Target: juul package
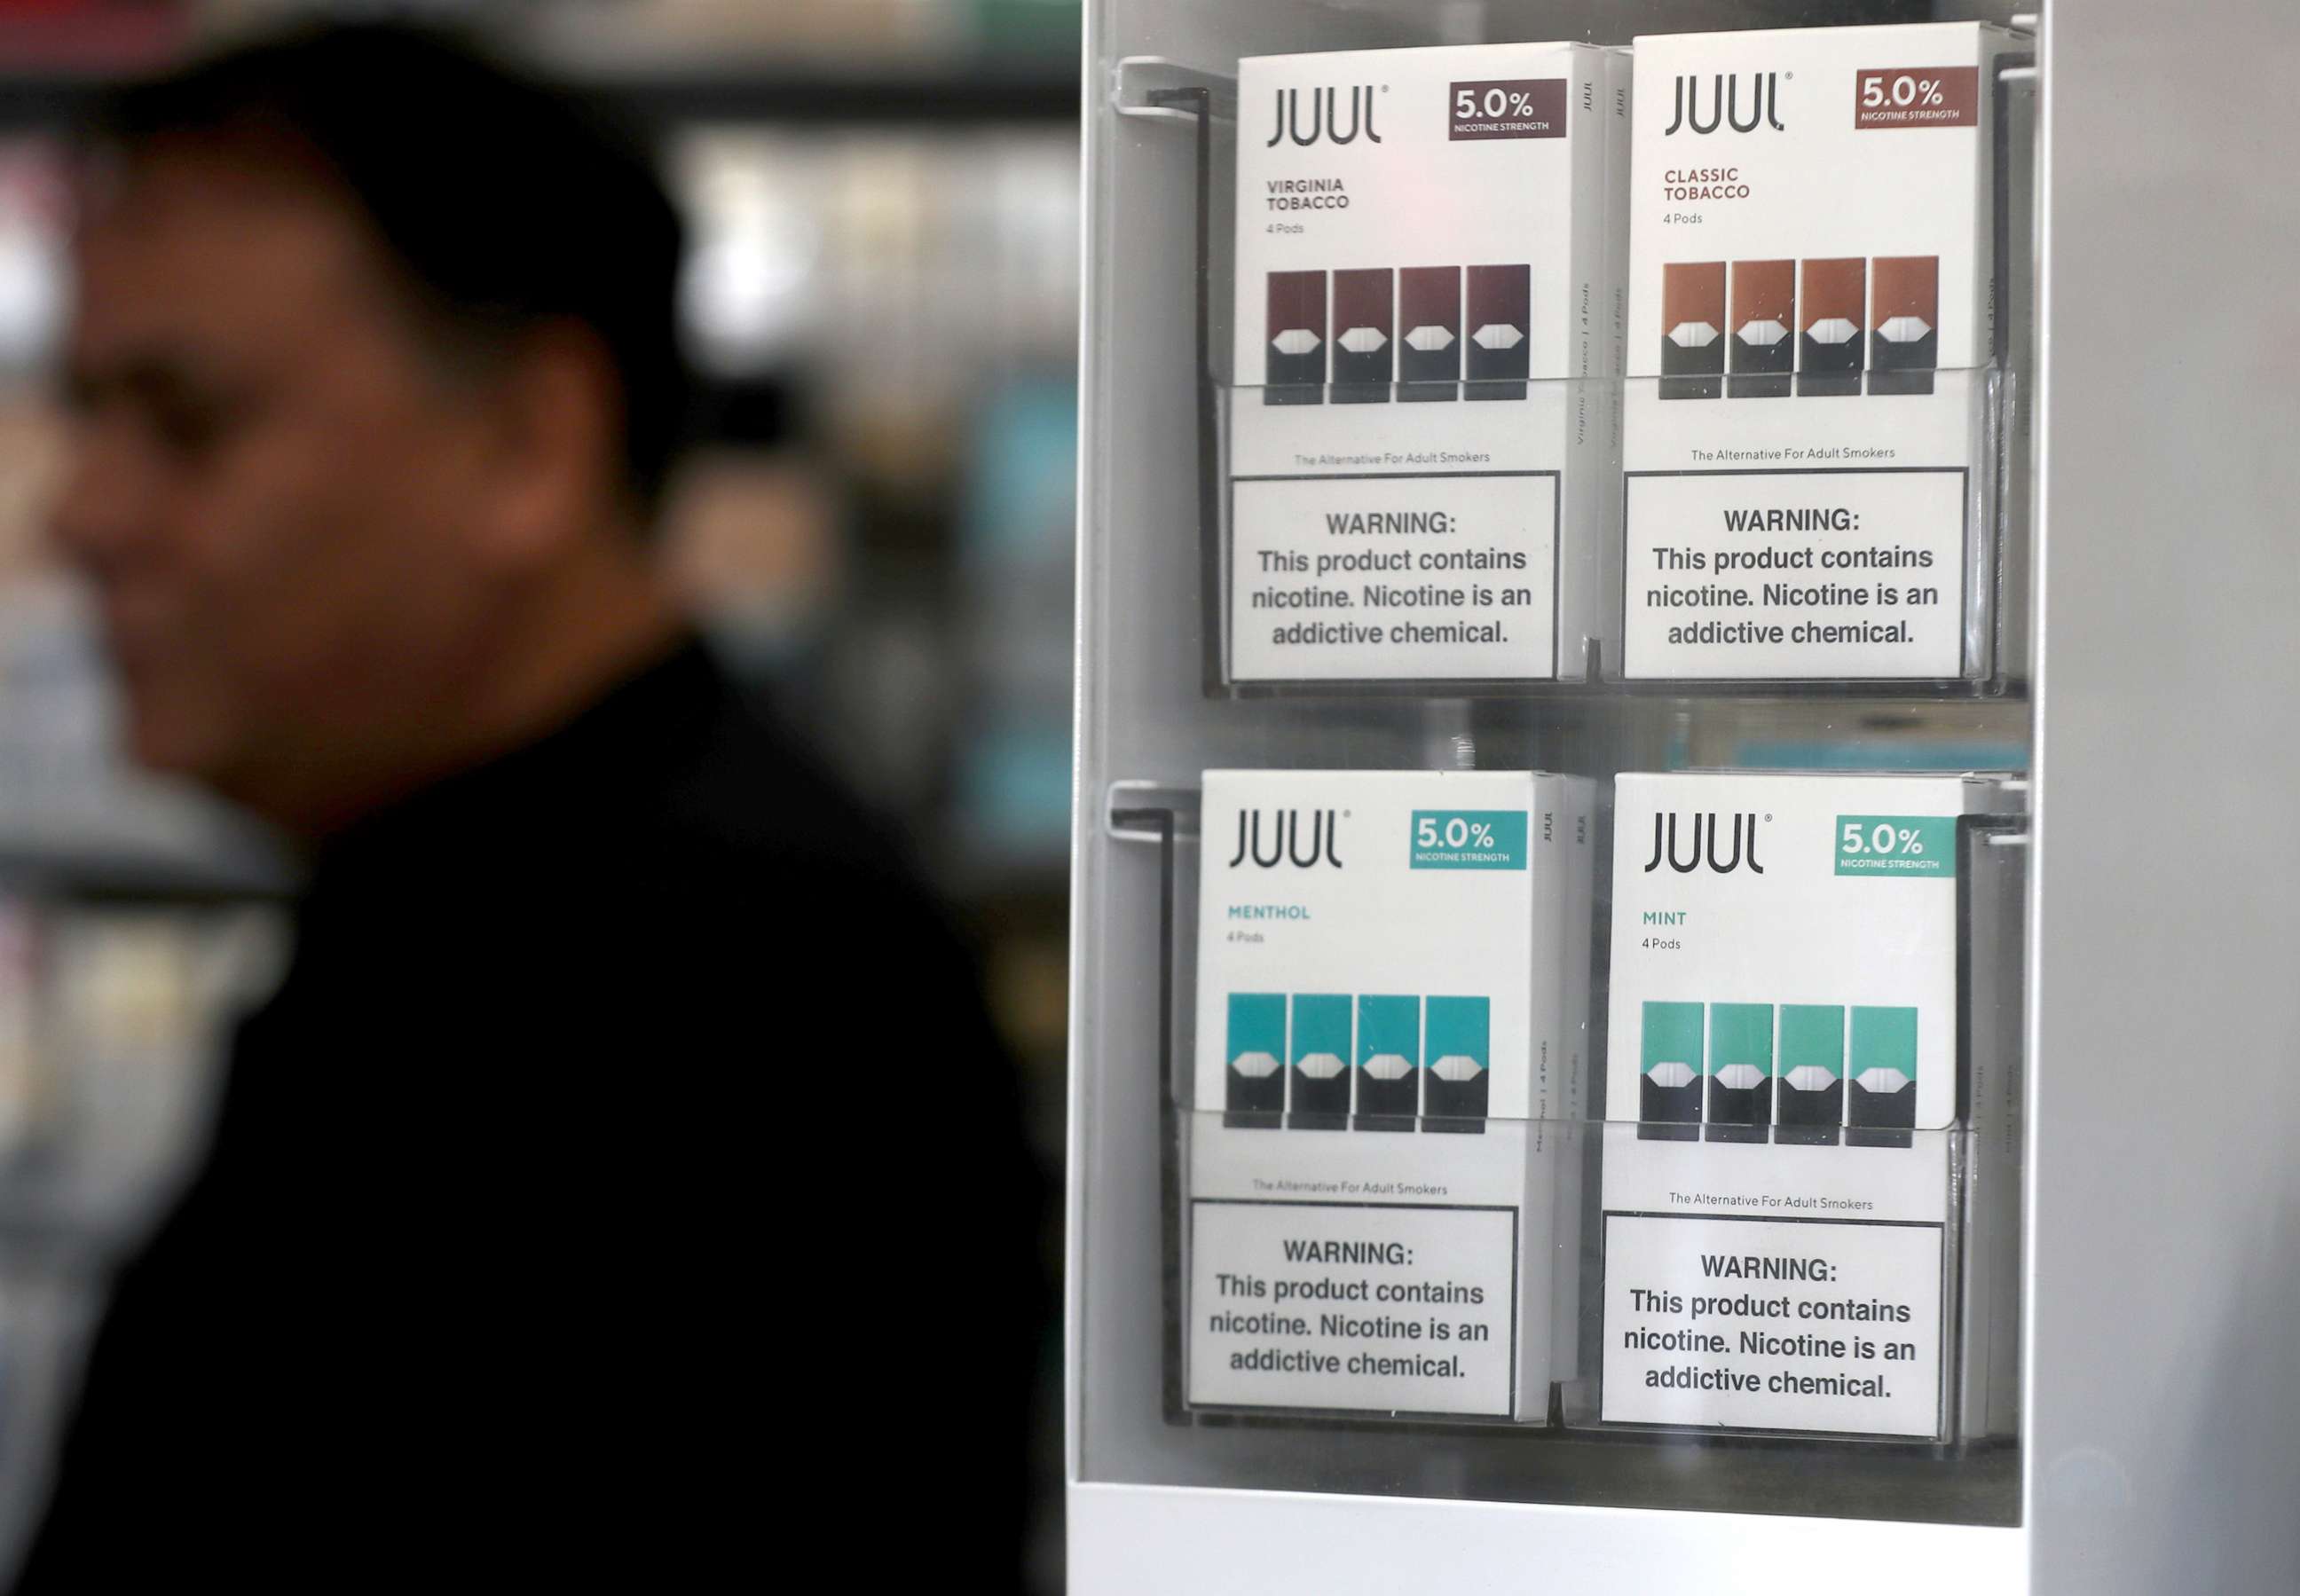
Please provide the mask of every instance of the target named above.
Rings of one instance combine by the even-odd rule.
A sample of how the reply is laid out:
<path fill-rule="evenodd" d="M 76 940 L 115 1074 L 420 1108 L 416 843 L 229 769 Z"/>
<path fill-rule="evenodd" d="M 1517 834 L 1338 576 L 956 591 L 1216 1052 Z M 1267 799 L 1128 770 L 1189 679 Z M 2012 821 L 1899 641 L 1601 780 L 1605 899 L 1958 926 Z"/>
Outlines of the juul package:
<path fill-rule="evenodd" d="M 1617 374 L 1621 212 L 1607 211 L 1607 182 L 1626 166 L 1628 63 L 1622 52 L 1569 44 L 1524 44 L 1252 57 L 1240 62 L 1226 659 L 1235 681 L 1511 679 L 1585 677 L 1586 641 L 1609 635 L 1612 605 L 1601 600 L 1618 445 L 1608 377 Z"/>
<path fill-rule="evenodd" d="M 2005 1395 L 1961 1384 L 2011 1374 L 1957 1359 L 1952 1334 L 1986 1342 L 1985 1327 L 1951 1329 L 1958 1300 L 2013 1312 L 2018 1206 L 1992 1183 L 1988 1211 L 1968 1211 L 1958 1177 L 1971 1146 L 2001 1147 L 1995 1123 L 2017 1099 L 2017 998 L 1987 993 L 1993 1012 L 1974 1018 L 1975 988 L 1960 985 L 1962 928 L 2003 921 L 1961 901 L 1960 841 L 2004 795 L 1996 780 L 1968 777 L 1693 773 L 1621 776 L 1617 789 L 1603 1215 L 1603 1418 L 1608 1422 L 1942 1439 L 1986 1428 Z"/>
<path fill-rule="evenodd" d="M 1636 40 L 1624 518 L 1623 659 L 1627 676 L 1642 678 L 1956 678 L 1985 673 L 1989 578 L 1988 378 L 1998 312 L 1993 252 L 1994 62 L 2016 37 L 1977 23 L 1654 36 Z"/>
<path fill-rule="evenodd" d="M 1189 1123 L 1186 1328 L 1188 1399 L 1196 1405 L 1545 1419 L 1551 1374 L 1559 1167 L 1549 1121 L 1563 1113 L 1586 1018 L 1587 968 L 1568 971 L 1573 916 L 1588 917 L 1588 783 L 1536 773 L 1215 772 L 1204 777 L 1193 1112 Z"/>

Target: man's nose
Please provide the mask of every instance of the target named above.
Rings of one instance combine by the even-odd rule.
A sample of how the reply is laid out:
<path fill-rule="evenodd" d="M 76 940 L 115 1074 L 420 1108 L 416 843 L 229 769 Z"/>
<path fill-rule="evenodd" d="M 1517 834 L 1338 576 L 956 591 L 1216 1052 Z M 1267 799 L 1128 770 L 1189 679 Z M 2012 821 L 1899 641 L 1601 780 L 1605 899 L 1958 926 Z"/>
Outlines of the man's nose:
<path fill-rule="evenodd" d="M 147 537 L 154 521 L 155 488 L 150 466 L 123 435 L 125 429 L 117 422 L 91 419 L 75 428 L 65 471 L 48 518 L 49 536 L 62 557 L 84 572 L 99 577 Z"/>

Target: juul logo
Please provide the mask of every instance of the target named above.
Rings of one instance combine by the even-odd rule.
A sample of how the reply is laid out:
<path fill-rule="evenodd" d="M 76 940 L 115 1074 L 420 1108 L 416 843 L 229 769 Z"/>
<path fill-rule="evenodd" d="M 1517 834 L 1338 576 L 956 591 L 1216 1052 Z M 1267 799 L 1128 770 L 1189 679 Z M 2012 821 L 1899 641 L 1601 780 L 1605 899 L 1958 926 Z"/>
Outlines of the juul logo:
<path fill-rule="evenodd" d="M 1757 857 L 1758 815 L 1752 813 L 1730 815 L 1730 853 L 1720 859 L 1720 836 L 1724 818 L 1712 811 L 1689 816 L 1688 835 L 1681 858 L 1679 817 L 1674 813 L 1655 815 L 1652 858 L 1643 869 L 1648 873 L 1659 869 L 1665 858 L 1671 869 L 1679 873 L 1691 873 L 1704 865 L 1719 874 L 1730 874 L 1745 862 L 1753 874 L 1765 873 Z"/>
<path fill-rule="evenodd" d="M 1299 89 L 1276 90 L 1274 129 L 1264 147 L 1275 146 L 1288 136 L 1296 145 L 1310 146 L 1323 138 L 1336 145 L 1352 144 L 1362 133 L 1371 144 L 1383 142 L 1374 127 L 1375 87 L 1371 84 L 1351 87 L 1346 131 L 1340 117 L 1339 88 L 1312 89 L 1309 97 L 1312 112 L 1305 133 L 1300 113 L 1302 95 Z"/>
<path fill-rule="evenodd" d="M 1274 868 L 1286 861 L 1305 869 L 1323 863 L 1338 869 L 1344 867 L 1337 852 L 1337 812 L 1332 810 L 1310 811 L 1310 826 L 1302 825 L 1302 811 L 1292 810 L 1274 811 L 1266 824 L 1262 810 L 1252 810 L 1239 812 L 1237 852 L 1228 864 L 1234 869 L 1249 860 L 1259 868 Z"/>
<path fill-rule="evenodd" d="M 1740 87 L 1740 75 L 1712 74 L 1711 113 L 1704 123 L 1699 112 L 1699 81 L 1696 76 L 1680 75 L 1676 79 L 1674 115 L 1663 136 L 1674 135 L 1686 127 L 1697 136 L 1713 133 L 1722 125 L 1737 132 L 1751 132 L 1762 125 L 1786 131 L 1779 117 L 1778 73 L 1750 73 L 1751 86 L 1745 95 Z"/>

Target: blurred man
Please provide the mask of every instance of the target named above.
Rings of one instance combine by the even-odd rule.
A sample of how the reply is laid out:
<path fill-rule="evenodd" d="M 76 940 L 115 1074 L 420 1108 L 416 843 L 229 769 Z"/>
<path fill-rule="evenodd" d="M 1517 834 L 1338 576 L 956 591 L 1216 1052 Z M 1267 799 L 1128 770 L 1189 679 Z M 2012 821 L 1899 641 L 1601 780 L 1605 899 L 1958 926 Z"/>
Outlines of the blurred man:
<path fill-rule="evenodd" d="M 795 1557 L 837 1559 L 865 1584 L 935 1573 L 1012 1584 L 1024 1405 L 1035 1324 L 1031 1178 L 1011 1088 L 964 963 L 878 833 L 746 706 L 684 628 L 653 574 L 647 533 L 688 408 L 671 310 L 680 229 L 646 164 L 562 100 L 420 35 L 364 30 L 273 43 L 126 96 L 92 152 L 68 375 L 80 448 L 55 531 L 98 597 L 138 756 L 224 794 L 309 844 L 312 867 L 285 984 L 238 1035 L 207 1167 L 119 1281 L 21 1590 L 112 1591 L 210 1576 L 236 1590 L 396 1584 L 684 1590 L 745 1583 Z"/>

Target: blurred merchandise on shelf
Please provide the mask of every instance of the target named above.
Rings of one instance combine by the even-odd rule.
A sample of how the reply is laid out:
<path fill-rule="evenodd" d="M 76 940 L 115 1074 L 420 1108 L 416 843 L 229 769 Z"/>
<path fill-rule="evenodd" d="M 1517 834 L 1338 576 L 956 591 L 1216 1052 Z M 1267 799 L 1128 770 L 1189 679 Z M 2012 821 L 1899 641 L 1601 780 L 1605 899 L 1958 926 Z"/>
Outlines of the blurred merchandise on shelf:
<path fill-rule="evenodd" d="M 969 36 L 965 9 L 939 0 L 780 0 L 770 5 L 748 0 L 575 0 L 534 8 L 531 26 L 539 37 L 588 57 L 639 49 L 645 55 L 682 57 L 695 50 L 746 49 L 781 56 L 827 53 L 867 54 L 875 59 L 913 56 L 963 44 Z"/>
<path fill-rule="evenodd" d="M 62 238 L 66 198 L 60 153 L 50 140 L 29 139 L 0 140 L 0 376 L 35 370 L 49 356 L 62 318 L 66 289 Z M 0 523 L 12 519 L 13 503 L 24 494 L 26 485 L 0 479 Z M 5 579 L 8 546 L 0 532 L 0 579 Z"/>
<path fill-rule="evenodd" d="M 272 985 L 284 948 L 284 925 L 273 911 L 254 907 L 141 908 L 73 905 L 50 910 L 45 948 L 46 996 L 38 1030 L 46 1057 L 35 1074 L 38 1125 L 57 1151 L 43 1173 L 61 1218 L 115 1247 L 154 1218 L 156 1201 L 187 1174 L 209 1103 L 229 1021 Z"/>
<path fill-rule="evenodd" d="M 2018 701 L 1998 700 L 1963 704 L 1912 705 L 1847 704 L 1816 734 L 1812 718 L 1787 701 L 1761 701 L 1710 706 L 1696 735 L 1683 742 L 1676 767 L 1948 772 L 2025 770 L 2029 763 L 2026 710 Z"/>
<path fill-rule="evenodd" d="M 43 1236 L 111 1256 L 135 1239 L 156 1212 L 156 1202 L 189 1170 L 230 1022 L 277 978 L 285 927 L 276 911 L 250 902 L 130 906 L 52 896 L 37 882 L 0 876 L 0 1251 Z"/>
<path fill-rule="evenodd" d="M 1056 893 L 1068 835 L 1071 534 L 1074 487 L 1076 144 L 1067 129 L 792 129 L 712 126 L 674 138 L 669 169 L 696 229 L 683 314 L 697 364 L 721 387 L 775 385 L 796 395 L 770 440 L 741 416 L 688 471 L 667 551 L 729 657 L 766 673 L 861 788 L 894 811 L 947 885 L 969 897 L 1019 869 Z"/>
<path fill-rule="evenodd" d="M 1078 46 L 1080 10 L 1079 0 L 971 0 L 959 9 L 973 11 L 978 37 L 987 46 L 1001 50 L 1040 55 L 1068 64 L 1075 59 Z"/>
<path fill-rule="evenodd" d="M 41 975 L 37 958 L 35 921 L 28 905 L 0 899 L 0 1144 L 12 1143 L 26 1133 L 34 1116 L 41 1056 L 38 1027 Z"/>
<path fill-rule="evenodd" d="M 684 466 L 667 511 L 663 537 L 674 582 L 726 656 L 750 675 L 772 670 L 805 644 L 828 609 L 838 603 L 845 578 L 838 508 L 829 484 L 804 456 L 788 451 L 771 452 L 721 447 L 700 453 Z"/>
<path fill-rule="evenodd" d="M 683 312 L 698 362 L 713 376 L 741 376 L 798 364 L 828 384 L 829 415 L 841 429 L 869 427 L 856 417 L 886 411 L 937 412 L 971 404 L 985 373 L 1071 361 L 1076 330 L 1075 239 L 1079 209 L 1076 141 L 1066 129 L 849 129 L 804 131 L 718 126 L 684 132 L 673 139 L 669 169 L 695 229 Z"/>
<path fill-rule="evenodd" d="M 1077 419 L 1075 385 L 1047 378 L 1019 380 L 992 400 L 977 420 L 959 528 L 962 609 L 967 618 L 972 683 L 968 730 L 972 739 L 957 772 L 956 816 L 962 852 L 979 869 L 1025 869 L 1059 875 L 1066 864 L 1071 776 L 1070 749 L 1071 638 L 1068 622 L 1074 578 L 1073 506 Z"/>

